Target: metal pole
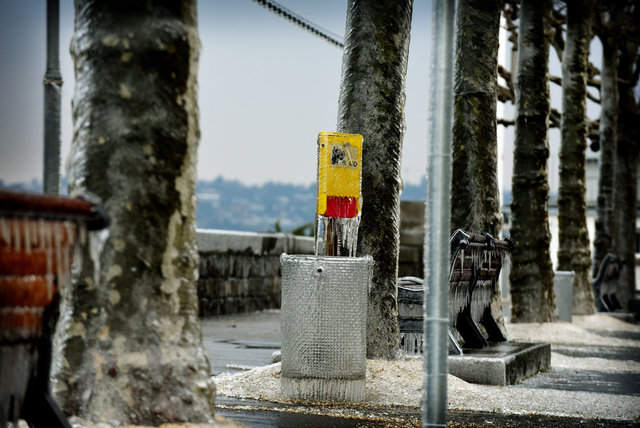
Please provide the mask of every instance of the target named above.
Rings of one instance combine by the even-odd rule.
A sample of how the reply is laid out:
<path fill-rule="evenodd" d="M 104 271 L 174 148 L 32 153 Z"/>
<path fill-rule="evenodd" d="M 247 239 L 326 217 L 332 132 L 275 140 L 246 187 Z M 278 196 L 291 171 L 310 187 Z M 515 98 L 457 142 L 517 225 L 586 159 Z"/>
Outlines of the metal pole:
<path fill-rule="evenodd" d="M 62 79 L 59 60 L 59 0 L 47 0 L 47 47 L 46 70 L 43 81 L 44 87 L 44 163 L 43 172 L 44 192 L 50 194 L 58 194 L 60 178 L 60 115 Z"/>
<path fill-rule="evenodd" d="M 426 300 L 424 321 L 425 341 L 425 372 L 423 390 L 423 427 L 445 427 L 447 414 L 448 338 L 448 294 L 451 168 L 453 51 L 454 41 L 454 22 L 455 0 L 434 0 L 432 10 L 430 105 L 429 112 L 430 134 L 427 171 L 427 192 L 425 222 L 426 229 L 424 258 L 425 272 L 425 292 Z"/>

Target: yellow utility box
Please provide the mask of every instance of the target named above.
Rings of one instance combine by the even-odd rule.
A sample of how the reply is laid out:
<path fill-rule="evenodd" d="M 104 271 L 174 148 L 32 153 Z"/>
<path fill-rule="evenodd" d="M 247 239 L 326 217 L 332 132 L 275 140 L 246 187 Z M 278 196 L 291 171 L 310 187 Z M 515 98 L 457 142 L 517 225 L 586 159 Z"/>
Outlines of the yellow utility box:
<path fill-rule="evenodd" d="M 331 132 L 320 132 L 318 136 L 318 167 L 317 198 L 317 213 L 325 217 L 334 217 L 349 218 L 356 217 L 360 212 L 362 204 L 361 183 L 362 148 L 363 140 L 362 135 Z"/>

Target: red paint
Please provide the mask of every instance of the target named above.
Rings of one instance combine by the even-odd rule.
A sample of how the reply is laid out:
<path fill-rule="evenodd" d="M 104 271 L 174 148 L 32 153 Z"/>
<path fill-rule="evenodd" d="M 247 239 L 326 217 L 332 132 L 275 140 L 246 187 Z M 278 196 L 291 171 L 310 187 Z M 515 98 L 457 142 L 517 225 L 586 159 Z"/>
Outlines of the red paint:
<path fill-rule="evenodd" d="M 337 197 L 327 196 L 327 207 L 323 217 L 351 218 L 358 216 L 358 198 L 346 197 Z"/>

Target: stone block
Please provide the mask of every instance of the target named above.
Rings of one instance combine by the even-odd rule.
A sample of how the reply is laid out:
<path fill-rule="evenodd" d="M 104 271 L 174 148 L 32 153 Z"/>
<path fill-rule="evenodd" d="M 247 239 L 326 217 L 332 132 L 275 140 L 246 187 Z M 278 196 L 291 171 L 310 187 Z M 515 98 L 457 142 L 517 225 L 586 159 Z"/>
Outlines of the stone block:
<path fill-rule="evenodd" d="M 472 383 L 503 386 L 512 385 L 536 374 L 541 371 L 546 371 L 550 369 L 551 347 L 549 343 L 526 343 L 504 342 L 481 349 L 464 349 L 464 355 L 450 355 L 448 359 L 449 373 L 466 381 Z"/>

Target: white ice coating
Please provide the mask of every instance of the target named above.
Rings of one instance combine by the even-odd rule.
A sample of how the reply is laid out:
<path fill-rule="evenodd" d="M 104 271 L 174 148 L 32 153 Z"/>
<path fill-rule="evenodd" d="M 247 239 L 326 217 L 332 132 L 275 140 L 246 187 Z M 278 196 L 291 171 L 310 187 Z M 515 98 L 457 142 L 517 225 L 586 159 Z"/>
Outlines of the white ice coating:
<path fill-rule="evenodd" d="M 424 334 L 421 332 L 417 333 L 400 333 L 401 345 L 402 351 L 407 355 L 418 355 L 422 353 L 424 348 Z"/>
<path fill-rule="evenodd" d="M 109 229 L 105 229 L 91 234 L 89 238 L 89 255 L 93 268 L 94 277 L 93 280 L 93 284 L 99 284 L 100 274 L 100 257 L 105 244 L 109 237 Z"/>
<path fill-rule="evenodd" d="M 360 221 L 360 215 L 352 218 L 330 217 L 326 217 L 319 215 L 316 222 L 315 241 L 314 247 L 315 251 L 315 255 L 326 255 L 327 247 L 327 243 L 336 241 L 338 245 L 336 253 L 331 255 L 342 256 L 355 257 L 357 248 L 358 229 Z M 347 254 L 342 254 L 342 248 L 346 248 Z"/>
<path fill-rule="evenodd" d="M 455 325 L 458 314 L 470 304 L 472 318 L 477 322 L 481 319 L 485 309 L 490 305 L 494 291 L 494 283 L 497 279 L 499 273 L 494 265 L 494 258 L 498 256 L 501 267 L 507 252 L 490 250 L 484 245 L 471 244 L 466 249 L 461 247 L 455 257 L 449 278 L 450 289 L 449 294 L 449 313 L 451 325 Z M 454 271 L 462 276 L 466 272 L 471 274 L 471 279 L 452 283 L 451 278 Z M 482 278 L 477 280 L 470 296 L 469 294 L 470 281 L 473 277 L 480 275 L 482 270 Z"/>

